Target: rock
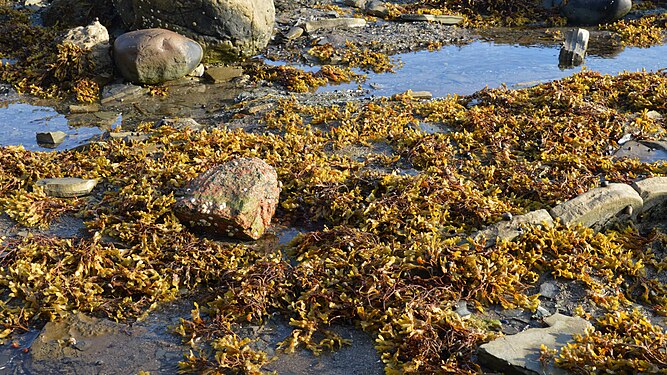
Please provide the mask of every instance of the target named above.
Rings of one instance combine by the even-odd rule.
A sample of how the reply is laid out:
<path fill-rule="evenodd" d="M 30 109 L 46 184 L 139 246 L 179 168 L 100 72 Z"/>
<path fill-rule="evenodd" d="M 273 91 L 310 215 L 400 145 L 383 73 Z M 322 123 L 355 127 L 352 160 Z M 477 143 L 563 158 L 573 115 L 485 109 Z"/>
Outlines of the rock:
<path fill-rule="evenodd" d="M 560 219 L 561 223 L 568 225 L 574 225 L 578 223 L 596 230 L 600 230 L 613 223 L 635 218 L 637 213 L 641 211 L 643 204 L 643 200 L 635 190 L 628 185 L 619 183 L 611 183 L 606 187 L 601 187 L 592 189 L 570 200 L 553 207 L 550 211 L 552 217 Z M 631 207 L 634 213 L 628 214 L 627 207 Z"/>
<path fill-rule="evenodd" d="M 67 136 L 67 134 L 61 131 L 57 131 L 55 132 L 44 132 L 36 133 L 36 139 L 39 144 L 55 145 L 59 145 L 64 141 Z"/>
<path fill-rule="evenodd" d="M 456 308 L 455 311 L 459 316 L 463 318 L 467 318 L 471 316 L 473 314 L 468 310 L 467 306 L 467 302 L 465 301 L 460 301 L 456 304 Z"/>
<path fill-rule="evenodd" d="M 156 28 L 156 27 L 169 29 L 195 40 L 207 48 L 207 52 L 214 53 L 224 59 L 236 59 L 240 56 L 250 56 L 258 53 L 268 45 L 274 30 L 275 9 L 273 0 L 177 0 L 173 1 L 155 0 L 112 0 L 124 23 L 131 29 Z"/>
<path fill-rule="evenodd" d="M 285 36 L 286 41 L 287 40 L 294 40 L 302 36 L 304 32 L 304 29 L 300 27 L 292 27 Z"/>
<path fill-rule="evenodd" d="M 110 52 L 111 47 L 109 34 L 107 30 L 99 21 L 96 20 L 87 26 L 80 26 L 69 30 L 64 36 L 61 41 L 63 43 L 70 43 L 86 49 L 90 49 L 89 58 L 94 64 L 94 73 L 98 75 L 105 75 L 111 78 L 113 71 L 113 64 Z"/>
<path fill-rule="evenodd" d="M 243 75 L 243 69 L 239 67 L 223 66 L 217 67 L 211 67 L 205 71 L 204 76 L 209 80 L 215 83 L 221 83 L 228 82 L 235 78 Z"/>
<path fill-rule="evenodd" d="M 436 22 L 441 23 L 447 25 L 455 25 L 460 23 L 463 21 L 463 17 L 458 16 L 442 15 L 418 14 L 403 14 L 399 17 L 401 21 L 414 22 Z"/>
<path fill-rule="evenodd" d="M 642 213 L 653 211 L 657 213 L 664 213 L 665 206 L 665 202 L 667 202 L 667 177 L 654 177 L 634 182 L 632 185 L 634 189 L 638 192 L 643 201 Z"/>
<path fill-rule="evenodd" d="M 614 21 L 623 17 L 631 10 L 632 4 L 632 0 L 568 0 L 561 9 L 561 15 L 567 18 L 570 24 L 583 25 L 595 25 Z"/>
<path fill-rule="evenodd" d="M 407 90 L 409 91 L 405 93 L 416 99 L 420 99 L 429 100 L 433 98 L 433 94 L 431 92 L 427 91 L 415 91 Z"/>
<path fill-rule="evenodd" d="M 57 24 L 62 27 L 72 27 L 88 25 L 97 19 L 103 24 L 109 25 L 115 14 L 113 4 L 107 0 L 53 0 L 50 5 L 41 16 L 45 26 L 53 26 Z"/>
<path fill-rule="evenodd" d="M 559 67 L 572 67 L 581 65 L 583 63 L 588 45 L 589 37 L 589 33 L 587 30 L 578 28 L 579 29 L 570 30 L 565 33 L 565 40 L 559 55 Z"/>
<path fill-rule="evenodd" d="M 70 105 L 69 108 L 69 112 L 73 114 L 90 113 L 99 112 L 101 108 L 99 104 L 95 103 L 94 104 L 74 105 Z"/>
<path fill-rule="evenodd" d="M 556 296 L 558 292 L 558 287 L 555 283 L 551 282 L 546 282 L 540 285 L 540 295 L 543 297 L 551 299 L 555 299 Z"/>
<path fill-rule="evenodd" d="M 38 180 L 35 184 L 36 186 L 41 187 L 48 196 L 66 198 L 83 196 L 89 194 L 97 184 L 97 180 L 93 179 L 69 178 L 49 178 Z"/>
<path fill-rule="evenodd" d="M 157 84 L 183 77 L 195 69 L 203 58 L 203 48 L 193 40 L 171 31 L 163 29 L 146 29 L 126 33 L 117 38 L 114 43 L 114 58 L 117 67 L 126 80 L 136 83 L 147 84 Z"/>
<path fill-rule="evenodd" d="M 651 142 L 626 141 L 614 154 L 614 158 L 626 158 L 637 159 L 641 162 L 646 163 L 651 163 L 663 160 L 667 160 L 667 151 L 666 151 L 660 147 L 660 143 L 655 141 Z"/>
<path fill-rule="evenodd" d="M 335 18 L 333 19 L 327 19 L 315 20 L 309 21 L 304 24 L 304 28 L 306 32 L 311 33 L 317 30 L 323 29 L 346 28 L 366 27 L 366 20 L 359 18 Z"/>
<path fill-rule="evenodd" d="M 367 0 L 345 0 L 342 2 L 346 5 L 357 8 L 358 9 L 364 9 L 366 8 Z"/>
<path fill-rule="evenodd" d="M 661 120 L 663 119 L 663 115 L 658 112 L 654 110 L 653 110 L 646 112 L 646 116 L 650 119 L 655 120 Z"/>
<path fill-rule="evenodd" d="M 389 11 L 384 2 L 377 0 L 371 0 L 366 5 L 365 10 L 367 14 L 375 17 L 384 18 L 389 15 Z"/>
<path fill-rule="evenodd" d="M 109 140 L 119 139 L 126 143 L 141 142 L 145 141 L 149 139 L 149 135 L 144 133 L 132 132 L 128 131 L 122 132 L 124 131 L 113 131 L 107 132 L 102 136 L 102 139 Z"/>
<path fill-rule="evenodd" d="M 195 120 L 191 118 L 162 118 L 157 124 L 158 127 L 163 126 L 169 126 L 176 129 L 180 130 L 189 129 L 196 131 L 200 131 L 204 129 L 204 126 L 200 124 Z"/>
<path fill-rule="evenodd" d="M 203 64 L 199 64 L 193 71 L 187 74 L 187 76 L 194 77 L 201 77 L 204 75 L 205 69 L 205 68 Z"/>
<path fill-rule="evenodd" d="M 262 160 L 255 158 L 239 158 L 222 164 L 203 173 L 188 184 L 187 192 L 185 196 L 177 200 L 173 210 L 182 223 L 217 234 L 244 239 L 256 239 L 260 238 L 269 224 L 277 205 L 280 191 L 278 184 L 276 171 Z"/>
<path fill-rule="evenodd" d="M 509 221 L 502 221 L 489 226 L 473 235 L 473 240 L 480 241 L 486 239 L 485 247 L 493 246 L 497 241 L 509 241 L 519 236 L 523 233 L 523 227 L 529 225 L 536 225 L 553 226 L 553 221 L 552 216 L 545 210 L 541 209 L 522 215 L 513 216 Z"/>
<path fill-rule="evenodd" d="M 505 336 L 480 346 L 478 354 L 479 361 L 491 369 L 505 373 L 526 374 L 548 374 L 552 375 L 569 374 L 566 370 L 556 367 L 549 363 L 544 366 L 540 360 L 540 349 L 542 344 L 551 349 L 559 349 L 573 340 L 573 336 L 584 334 L 587 328 L 591 326 L 589 322 L 579 317 L 570 317 L 557 313 L 543 319 L 550 326 L 546 328 L 532 328 L 510 336 Z"/>
<path fill-rule="evenodd" d="M 136 99 L 148 93 L 148 89 L 140 86 L 129 84 L 114 84 L 105 86 L 102 91 L 102 95 L 101 104 L 106 105 L 112 102 L 116 101 L 123 102 L 123 101 Z"/>

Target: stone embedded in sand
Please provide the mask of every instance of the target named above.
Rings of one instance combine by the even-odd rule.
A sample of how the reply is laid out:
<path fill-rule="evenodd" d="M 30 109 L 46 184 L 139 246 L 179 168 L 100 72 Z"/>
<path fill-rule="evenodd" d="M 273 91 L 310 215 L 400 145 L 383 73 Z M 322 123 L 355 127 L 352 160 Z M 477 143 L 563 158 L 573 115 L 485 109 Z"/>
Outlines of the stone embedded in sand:
<path fill-rule="evenodd" d="M 632 4 L 632 0 L 568 0 L 561 9 L 561 14 L 568 19 L 569 23 L 579 25 L 595 25 L 614 21 L 623 17 L 631 10 Z"/>
<path fill-rule="evenodd" d="M 216 67 L 212 67 L 204 71 L 204 77 L 211 81 L 215 83 L 219 83 L 228 82 L 235 78 L 239 77 L 243 75 L 243 69 L 239 67 L 229 66 L 220 66 Z"/>
<path fill-rule="evenodd" d="M 89 194 L 97 184 L 97 180 L 93 179 L 69 178 L 49 178 L 38 180 L 35 184 L 36 186 L 41 187 L 48 196 L 66 198 L 83 196 Z"/>
<path fill-rule="evenodd" d="M 572 199 L 556 206 L 550 210 L 552 217 L 560 219 L 561 223 L 568 225 L 573 225 L 579 223 L 585 226 L 598 230 L 602 229 L 610 224 L 636 217 L 636 214 L 641 211 L 643 204 L 643 200 L 635 190 L 629 185 L 618 183 L 613 183 L 605 187 L 595 188 Z"/>
<path fill-rule="evenodd" d="M 279 197 L 279 188 L 275 169 L 260 159 L 256 158 L 239 158 L 222 164 L 203 173 L 189 183 L 187 189 L 187 194 L 176 202 L 174 209 L 177 216 L 182 222 L 195 228 L 199 228 L 211 233 L 246 239 L 257 239 L 261 237 L 275 212 Z"/>
<path fill-rule="evenodd" d="M 502 337 L 481 346 L 478 353 L 480 362 L 494 371 L 500 371 L 504 373 L 523 374 L 568 374 L 566 370 L 556 367 L 549 363 L 545 365 L 540 362 L 541 344 L 550 349 L 559 349 L 573 340 L 573 336 L 584 334 L 587 328 L 591 326 L 589 322 L 579 317 L 571 317 L 556 313 L 543 320 L 550 326 L 546 328 L 532 328 L 516 334 Z"/>
<path fill-rule="evenodd" d="M 174 32 L 163 29 L 144 29 L 123 34 L 115 40 L 113 49 L 116 66 L 126 80 L 136 83 L 147 84 L 156 84 L 183 77 L 193 71 L 199 64 L 203 56 L 203 50 L 200 44 L 193 40 Z"/>

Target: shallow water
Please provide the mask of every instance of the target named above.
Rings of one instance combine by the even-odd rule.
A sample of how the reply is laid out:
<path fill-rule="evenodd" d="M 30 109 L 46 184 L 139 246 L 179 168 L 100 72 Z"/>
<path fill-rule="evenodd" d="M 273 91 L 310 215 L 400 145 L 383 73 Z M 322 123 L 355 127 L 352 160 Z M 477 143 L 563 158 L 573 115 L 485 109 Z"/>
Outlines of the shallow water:
<path fill-rule="evenodd" d="M 370 95 L 383 96 L 390 96 L 410 89 L 414 91 L 430 91 L 436 98 L 452 94 L 468 95 L 486 87 L 494 88 L 505 84 L 510 87 L 521 87 L 562 78 L 581 71 L 582 67 L 562 70 L 558 66 L 559 46 L 526 46 L 499 44 L 483 41 L 477 41 L 463 46 L 448 46 L 434 52 L 425 51 L 398 55 L 396 56 L 404 65 L 393 74 L 368 74 L 368 80 L 361 86 L 370 90 Z M 614 56 L 606 57 L 592 55 L 587 57 L 584 65 L 586 69 L 607 74 L 614 74 L 624 71 L 657 70 L 667 67 L 667 45 L 648 48 L 626 48 Z M 342 85 L 325 87 L 319 91 L 356 89 L 358 85 L 354 83 Z"/>
<path fill-rule="evenodd" d="M 67 119 L 52 108 L 43 106 L 38 106 L 25 103 L 11 103 L 3 105 L 0 101 L 0 146 L 21 145 L 27 150 L 36 151 L 63 150 L 75 147 L 80 145 L 93 136 L 102 133 L 97 127 L 69 127 Z M 54 148 L 39 145 L 36 140 L 36 132 L 54 132 L 61 131 L 67 133 L 67 137 L 63 143 Z"/>

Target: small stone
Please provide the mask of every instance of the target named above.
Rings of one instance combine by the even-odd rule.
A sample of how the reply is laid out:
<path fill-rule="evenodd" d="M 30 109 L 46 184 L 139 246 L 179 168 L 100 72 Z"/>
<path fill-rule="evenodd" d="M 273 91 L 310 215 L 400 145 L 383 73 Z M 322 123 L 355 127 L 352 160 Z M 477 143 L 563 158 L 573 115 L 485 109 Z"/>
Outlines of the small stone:
<path fill-rule="evenodd" d="M 70 105 L 69 108 L 69 112 L 73 114 L 92 113 L 100 111 L 101 108 L 99 104 L 93 103 L 95 104 L 79 105 Z"/>
<path fill-rule="evenodd" d="M 442 15 L 418 14 L 403 14 L 399 17 L 401 21 L 414 22 L 436 22 L 441 23 L 447 25 L 455 25 L 460 23 L 463 21 L 463 17 L 458 16 Z"/>
<path fill-rule="evenodd" d="M 460 301 L 456 304 L 456 308 L 455 312 L 461 317 L 466 318 L 472 315 L 472 314 L 467 308 L 467 302 L 465 301 Z"/>
<path fill-rule="evenodd" d="M 64 141 L 67 136 L 67 134 L 61 131 L 57 131 L 55 132 L 44 132 L 36 133 L 36 139 L 39 144 L 54 145 L 59 145 Z"/>
<path fill-rule="evenodd" d="M 148 93 L 148 89 L 140 86 L 129 84 L 115 84 L 103 87 L 102 94 L 101 104 L 105 105 L 115 101 L 121 101 L 132 100 L 140 97 Z"/>
<path fill-rule="evenodd" d="M 285 36 L 285 39 L 290 40 L 294 40 L 302 36 L 304 32 L 304 29 L 300 27 L 292 27 Z"/>
<path fill-rule="evenodd" d="M 377 0 L 371 0 L 366 5 L 365 10 L 368 15 L 381 18 L 385 18 L 389 15 L 389 11 L 384 2 Z"/>
<path fill-rule="evenodd" d="M 354 7 L 358 9 L 364 9 L 366 8 L 367 0 L 345 0 L 342 2 L 346 5 Z"/>
<path fill-rule="evenodd" d="M 541 306 L 538 306 L 538 307 L 535 314 L 537 318 L 541 318 L 548 317 L 552 315 L 553 315 L 550 311 L 545 308 Z"/>
<path fill-rule="evenodd" d="M 203 64 L 199 64 L 193 71 L 188 74 L 188 76 L 193 77 L 201 77 L 204 75 L 205 69 L 204 65 Z"/>
<path fill-rule="evenodd" d="M 511 221 L 513 217 L 513 216 L 510 212 L 506 212 L 502 214 L 502 219 L 506 221 Z"/>
<path fill-rule="evenodd" d="M 38 187 L 41 187 L 48 196 L 66 198 L 83 196 L 89 194 L 97 184 L 97 180 L 93 179 L 69 178 L 49 178 L 47 179 L 40 179 L 34 184 Z"/>
<path fill-rule="evenodd" d="M 326 19 L 309 21 L 304 24 L 304 28 L 306 32 L 311 33 L 317 30 L 324 29 L 345 28 L 349 28 L 366 27 L 366 20 L 359 18 L 335 18 L 333 19 Z"/>
<path fill-rule="evenodd" d="M 540 295 L 543 297 L 551 299 L 555 299 L 556 296 L 558 292 L 558 288 L 555 283 L 550 282 L 546 282 L 540 285 Z"/>
<path fill-rule="evenodd" d="M 204 129 L 204 125 L 199 124 L 197 121 L 191 118 L 163 118 L 155 124 L 159 127 L 162 126 L 168 126 L 179 130 L 188 129 L 196 131 L 200 131 Z"/>
<path fill-rule="evenodd" d="M 263 104 L 251 105 L 243 109 L 243 113 L 250 114 L 248 115 L 253 115 L 266 112 L 270 110 L 274 107 L 274 103 L 265 103 Z"/>
<path fill-rule="evenodd" d="M 663 115 L 658 112 L 654 110 L 653 110 L 646 112 L 646 117 L 653 120 L 659 120 L 663 119 Z"/>
<path fill-rule="evenodd" d="M 243 69 L 239 67 L 219 66 L 221 67 L 212 67 L 206 70 L 204 74 L 205 78 L 215 83 L 219 83 L 228 82 L 235 78 L 243 75 Z"/>

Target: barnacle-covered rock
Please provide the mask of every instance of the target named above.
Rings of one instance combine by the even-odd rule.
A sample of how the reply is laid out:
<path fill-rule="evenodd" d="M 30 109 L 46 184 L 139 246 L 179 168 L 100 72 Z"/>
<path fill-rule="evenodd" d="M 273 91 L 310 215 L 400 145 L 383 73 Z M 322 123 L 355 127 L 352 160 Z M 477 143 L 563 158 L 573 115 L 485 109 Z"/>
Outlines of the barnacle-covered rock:
<path fill-rule="evenodd" d="M 62 43 L 71 43 L 90 51 L 89 56 L 90 61 L 94 64 L 96 74 L 100 75 L 105 74 L 111 76 L 113 68 L 113 64 L 110 52 L 111 48 L 110 43 L 110 39 L 108 31 L 99 21 L 96 20 L 87 26 L 79 26 L 68 31 L 62 39 Z"/>
<path fill-rule="evenodd" d="M 635 217 L 637 212 L 640 212 L 643 205 L 643 201 L 639 194 L 630 186 L 625 184 L 616 183 L 610 184 L 606 187 L 595 188 L 570 200 L 560 204 L 551 209 L 550 213 L 554 218 L 558 218 L 564 225 L 573 225 L 578 223 L 596 230 L 602 229 L 608 225 L 623 220 Z M 631 210 L 626 208 L 631 206 Z"/>
<path fill-rule="evenodd" d="M 126 80 L 137 83 L 148 84 L 155 84 L 180 78 L 193 71 L 199 64 L 203 56 L 203 49 L 197 42 L 172 31 L 161 29 L 146 29 L 130 32 L 122 35 L 115 40 L 113 49 L 116 66 Z"/>
<path fill-rule="evenodd" d="M 183 223 L 217 234 L 246 239 L 256 239 L 260 238 L 269 224 L 277 205 L 280 191 L 277 179 L 277 174 L 273 167 L 258 158 L 240 158 L 222 164 L 203 173 L 189 183 L 187 190 L 187 195 L 178 200 L 174 206 L 176 214 Z"/>

